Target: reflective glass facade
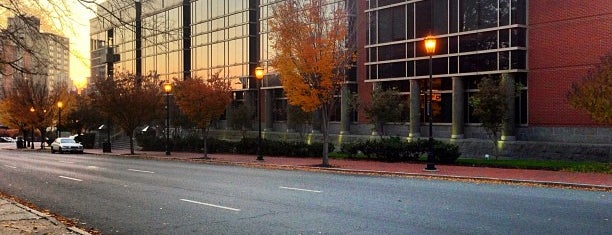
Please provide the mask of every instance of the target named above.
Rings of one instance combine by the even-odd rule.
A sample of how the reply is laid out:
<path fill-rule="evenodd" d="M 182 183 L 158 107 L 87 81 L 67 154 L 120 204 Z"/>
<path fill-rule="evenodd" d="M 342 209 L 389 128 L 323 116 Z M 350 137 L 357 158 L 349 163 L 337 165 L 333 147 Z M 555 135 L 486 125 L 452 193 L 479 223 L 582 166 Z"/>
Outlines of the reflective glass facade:
<path fill-rule="evenodd" d="M 434 122 L 443 123 L 451 123 L 452 97 L 452 77 L 460 77 L 465 87 L 472 87 L 484 76 L 500 78 L 502 74 L 512 74 L 525 90 L 527 86 L 526 74 L 527 70 L 527 33 L 526 0 L 371 0 L 366 3 L 367 7 L 365 11 L 368 24 L 366 39 L 366 82 L 379 84 L 385 87 L 396 87 L 406 94 L 410 93 L 409 80 L 419 79 L 421 88 L 427 88 L 426 82 L 429 75 L 429 58 L 424 49 L 423 38 L 433 34 L 437 39 L 437 48 L 432 60 L 433 88 L 434 92 L 433 113 Z M 525 96 L 517 101 L 519 114 L 517 121 L 527 124 Z M 471 112 L 466 112 L 466 122 L 478 122 L 475 118 L 470 116 Z M 465 103 L 475 88 L 466 89 Z"/>

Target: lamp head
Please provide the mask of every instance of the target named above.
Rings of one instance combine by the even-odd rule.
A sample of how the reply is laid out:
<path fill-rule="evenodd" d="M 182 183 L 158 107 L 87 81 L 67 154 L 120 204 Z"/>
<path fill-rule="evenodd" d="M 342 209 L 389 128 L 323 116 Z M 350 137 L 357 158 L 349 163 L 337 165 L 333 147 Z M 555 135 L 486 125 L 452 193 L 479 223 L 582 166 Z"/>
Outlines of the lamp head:
<path fill-rule="evenodd" d="M 166 82 L 163 87 L 165 92 L 168 93 L 170 93 L 172 90 L 172 84 L 168 82 Z"/>
<path fill-rule="evenodd" d="M 58 101 L 57 103 L 57 107 L 60 109 L 63 108 L 63 102 L 62 101 Z"/>
<path fill-rule="evenodd" d="M 430 35 L 431 36 L 427 36 L 424 40 L 424 43 L 427 54 L 430 55 L 434 54 L 436 50 L 436 38 Z"/>
<path fill-rule="evenodd" d="M 255 77 L 259 80 L 261 80 L 264 76 L 264 69 L 261 67 L 256 67 L 255 70 Z"/>

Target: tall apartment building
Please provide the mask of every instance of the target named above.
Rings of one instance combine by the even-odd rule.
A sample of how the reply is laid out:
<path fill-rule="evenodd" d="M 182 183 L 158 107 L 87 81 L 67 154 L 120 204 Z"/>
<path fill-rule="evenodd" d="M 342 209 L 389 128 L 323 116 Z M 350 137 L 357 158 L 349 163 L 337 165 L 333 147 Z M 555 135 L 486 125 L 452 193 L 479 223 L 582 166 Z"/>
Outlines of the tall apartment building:
<path fill-rule="evenodd" d="M 507 101 L 511 111 L 503 131 L 503 140 L 534 141 L 595 144 L 612 144 L 611 129 L 609 125 L 596 124 L 582 111 L 570 107 L 565 97 L 570 85 L 585 76 L 598 62 L 601 56 L 612 53 L 612 4 L 605 0 L 570 0 L 558 1 L 536 0 L 339 0 L 332 3 L 349 6 L 358 55 L 357 67 L 348 82 L 344 94 L 357 93 L 362 103 L 369 103 L 374 87 L 397 88 L 410 103 L 412 115 L 403 123 L 390 123 L 387 129 L 392 136 L 421 137 L 426 136 L 424 91 L 429 74 L 429 56 L 424 52 L 423 40 L 426 35 L 434 35 L 438 41 L 438 48 L 433 58 L 433 109 L 434 137 L 452 139 L 486 138 L 477 118 L 473 116 L 467 99 L 478 91 L 476 84 L 484 77 L 496 78 L 516 88 L 515 98 Z M 254 68 L 259 65 L 270 71 L 267 63 L 274 54 L 269 44 L 267 22 L 277 1 L 269 0 L 230 0 L 226 1 L 186 0 L 143 0 L 141 14 L 142 35 L 140 44 L 136 38 L 134 2 L 118 7 L 127 22 L 117 24 L 102 17 L 92 19 L 92 77 L 108 77 L 109 68 L 136 71 L 137 45 L 142 47 L 141 73 L 156 71 L 165 79 L 188 76 L 206 77 L 218 71 L 222 77 L 233 79 L 236 100 L 248 100 L 254 90 Z M 286 131 L 286 101 L 277 75 L 269 74 L 264 79 L 263 119 L 267 130 Z M 339 94 L 338 109 L 332 118 L 331 132 L 338 134 L 370 135 L 371 129 L 362 110 L 352 111 L 340 103 L 343 95 Z"/>
<path fill-rule="evenodd" d="M 11 64 L 5 63 L 0 67 L 2 76 L 2 95 L 6 91 L 12 89 L 11 86 L 13 79 L 31 79 L 36 82 L 47 84 L 50 88 L 54 84 L 59 82 L 67 84 L 70 88 L 72 84 L 69 74 L 70 69 L 69 62 L 69 38 L 40 31 L 40 20 L 33 16 L 16 16 L 14 17 L 9 17 L 7 27 L 2 33 L 5 37 L 0 45 L 2 48 L 2 61 L 6 62 L 11 61 Z"/>

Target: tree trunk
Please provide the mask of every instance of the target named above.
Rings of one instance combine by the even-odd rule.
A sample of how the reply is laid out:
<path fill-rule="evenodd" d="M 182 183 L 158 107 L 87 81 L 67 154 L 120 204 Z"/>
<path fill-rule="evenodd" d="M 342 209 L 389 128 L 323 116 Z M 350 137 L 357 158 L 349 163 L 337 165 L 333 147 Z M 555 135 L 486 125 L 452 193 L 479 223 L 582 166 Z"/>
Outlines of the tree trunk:
<path fill-rule="evenodd" d="M 325 167 L 330 167 L 328 154 L 329 138 L 329 110 L 326 104 L 321 108 L 322 116 L 322 125 L 321 130 L 322 128 L 323 139 L 322 166 Z"/>
<path fill-rule="evenodd" d="M 204 133 L 203 138 L 204 138 L 203 143 L 204 143 L 203 148 L 204 157 L 202 158 L 207 159 L 209 159 L 207 155 L 207 142 L 208 132 L 209 128 L 204 128 L 203 131 L 203 135 Z"/>
<path fill-rule="evenodd" d="M 134 155 L 135 154 L 134 149 L 133 133 L 132 133 L 128 135 L 130 140 L 130 151 L 131 155 Z"/>

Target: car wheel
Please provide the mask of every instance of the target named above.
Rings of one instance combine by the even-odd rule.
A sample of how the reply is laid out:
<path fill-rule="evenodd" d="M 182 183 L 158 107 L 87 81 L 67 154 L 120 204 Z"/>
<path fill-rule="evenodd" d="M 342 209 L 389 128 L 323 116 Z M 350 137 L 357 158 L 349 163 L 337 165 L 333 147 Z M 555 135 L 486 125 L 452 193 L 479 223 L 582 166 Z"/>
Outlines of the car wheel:
<path fill-rule="evenodd" d="M 59 147 L 58 150 L 58 151 L 61 155 L 63 152 L 61 147 Z"/>
<path fill-rule="evenodd" d="M 51 147 L 51 152 L 52 154 L 55 153 L 55 149 L 54 151 L 53 147 Z"/>

